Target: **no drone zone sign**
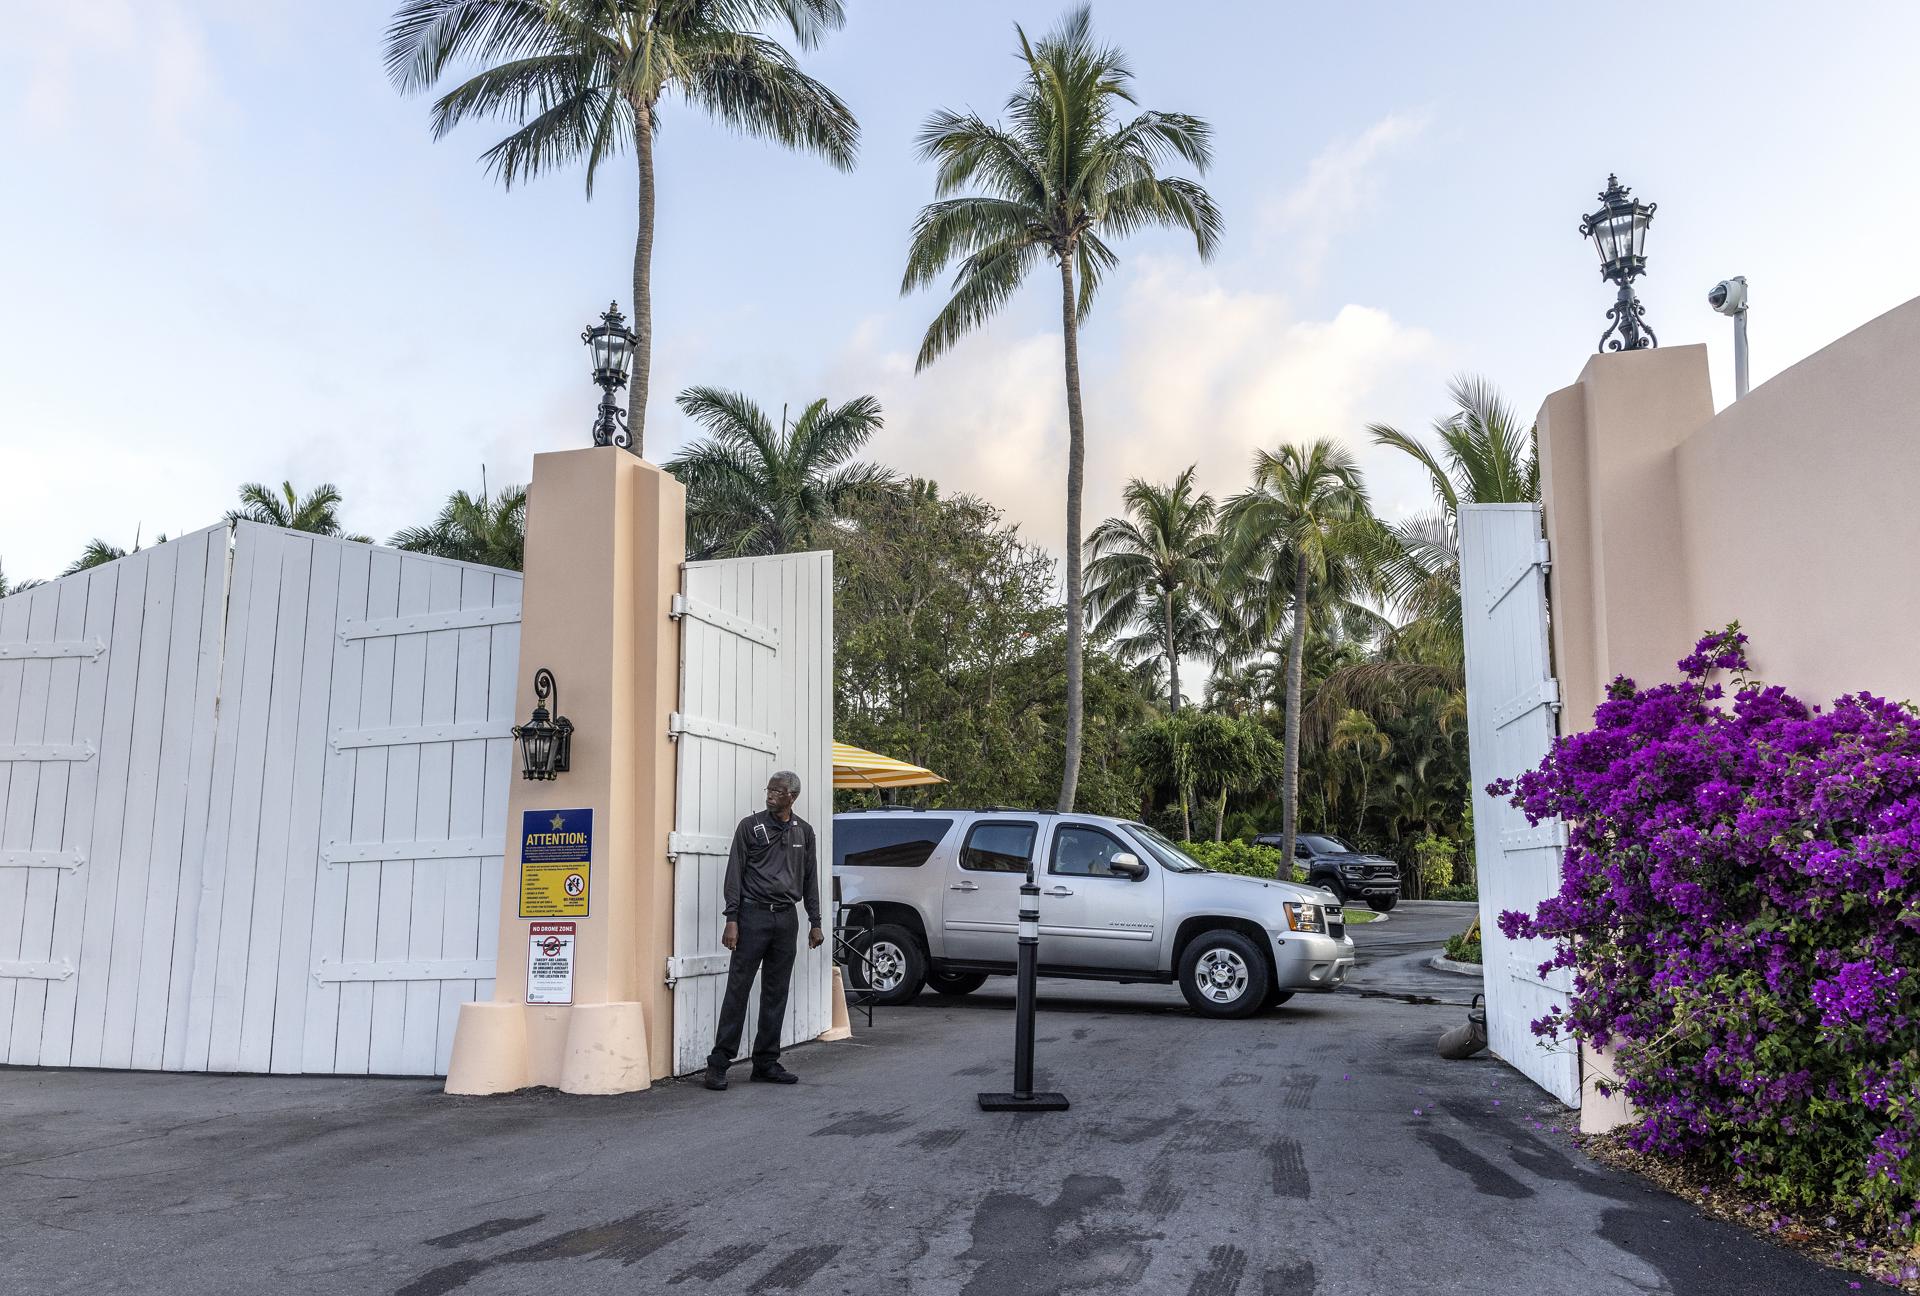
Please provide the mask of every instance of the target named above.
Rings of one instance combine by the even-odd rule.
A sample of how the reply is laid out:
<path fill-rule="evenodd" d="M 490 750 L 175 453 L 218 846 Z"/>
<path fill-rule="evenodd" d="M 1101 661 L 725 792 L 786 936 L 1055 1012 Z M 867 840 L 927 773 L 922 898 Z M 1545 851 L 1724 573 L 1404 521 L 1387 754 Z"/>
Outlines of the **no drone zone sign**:
<path fill-rule="evenodd" d="M 577 925 L 573 922 L 537 922 L 530 923 L 527 989 L 525 1002 L 530 1005 L 565 1006 L 573 1003 L 574 944 Z"/>

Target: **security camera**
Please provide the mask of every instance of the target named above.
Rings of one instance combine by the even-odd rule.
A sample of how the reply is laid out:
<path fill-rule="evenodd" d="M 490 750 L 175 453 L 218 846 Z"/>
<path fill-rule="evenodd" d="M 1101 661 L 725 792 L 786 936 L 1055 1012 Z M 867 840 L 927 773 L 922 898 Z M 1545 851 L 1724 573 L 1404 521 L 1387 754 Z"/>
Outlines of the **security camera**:
<path fill-rule="evenodd" d="M 1707 295 L 1708 304 L 1718 313 L 1733 316 L 1743 313 L 1747 307 L 1747 282 L 1744 276 L 1735 276 L 1717 284 Z"/>

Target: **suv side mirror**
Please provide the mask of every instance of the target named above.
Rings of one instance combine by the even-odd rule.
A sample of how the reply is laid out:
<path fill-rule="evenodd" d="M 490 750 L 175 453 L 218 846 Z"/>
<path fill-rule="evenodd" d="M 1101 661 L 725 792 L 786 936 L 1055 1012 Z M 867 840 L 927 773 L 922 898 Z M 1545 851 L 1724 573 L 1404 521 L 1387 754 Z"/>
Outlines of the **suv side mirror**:
<path fill-rule="evenodd" d="M 1108 867 L 1113 874 L 1123 876 L 1132 882 L 1141 880 L 1147 875 L 1147 867 L 1136 854 L 1121 852 L 1112 856 L 1108 861 Z"/>

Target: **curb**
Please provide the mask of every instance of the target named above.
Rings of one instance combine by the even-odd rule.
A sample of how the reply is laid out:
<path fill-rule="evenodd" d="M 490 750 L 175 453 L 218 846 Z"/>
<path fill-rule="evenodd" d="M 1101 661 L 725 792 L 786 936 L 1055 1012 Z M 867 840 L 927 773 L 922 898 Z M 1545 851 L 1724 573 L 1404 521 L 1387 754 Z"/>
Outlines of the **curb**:
<path fill-rule="evenodd" d="M 1449 959 L 1441 955 L 1436 955 L 1429 962 L 1429 966 L 1438 971 L 1465 976 L 1484 977 L 1484 965 L 1465 963 Z"/>

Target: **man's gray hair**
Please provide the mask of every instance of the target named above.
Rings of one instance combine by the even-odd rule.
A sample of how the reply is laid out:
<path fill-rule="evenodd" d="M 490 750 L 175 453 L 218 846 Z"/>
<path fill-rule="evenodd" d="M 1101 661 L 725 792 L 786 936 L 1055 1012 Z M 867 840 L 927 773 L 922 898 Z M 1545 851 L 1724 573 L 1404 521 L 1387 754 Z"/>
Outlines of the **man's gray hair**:
<path fill-rule="evenodd" d="M 797 774 L 789 770 L 780 770 L 772 774 L 769 779 L 769 784 L 778 784 L 786 788 L 790 794 L 797 797 L 801 790 L 801 782 Z"/>

